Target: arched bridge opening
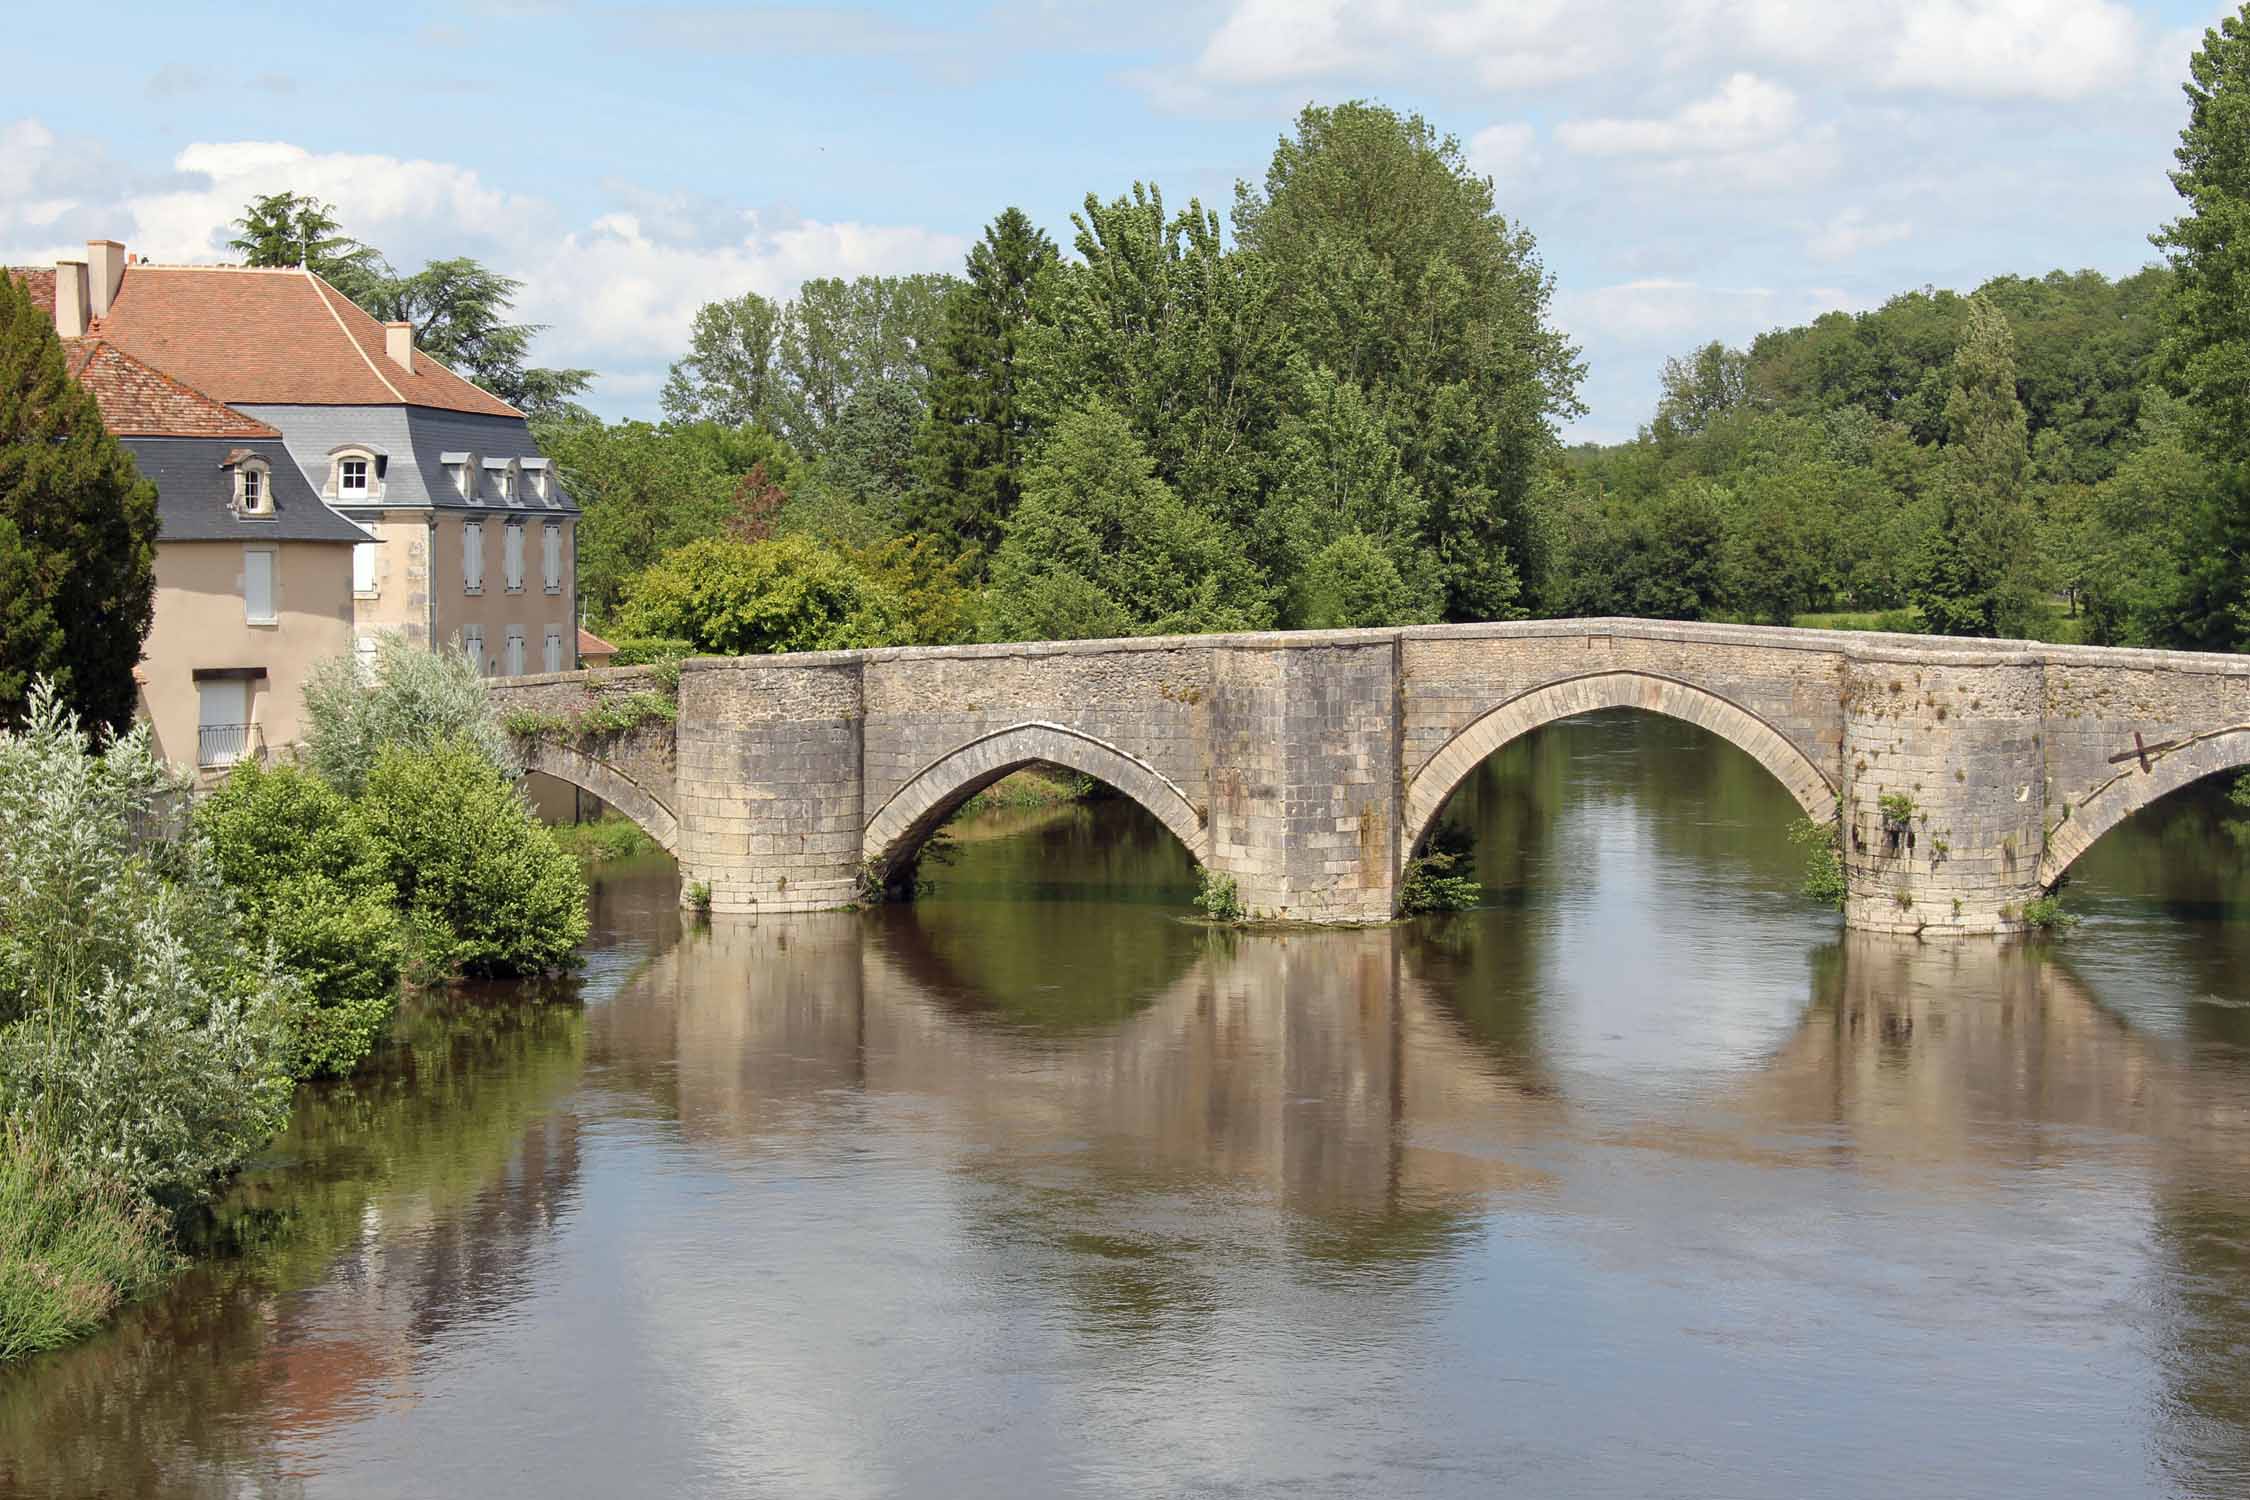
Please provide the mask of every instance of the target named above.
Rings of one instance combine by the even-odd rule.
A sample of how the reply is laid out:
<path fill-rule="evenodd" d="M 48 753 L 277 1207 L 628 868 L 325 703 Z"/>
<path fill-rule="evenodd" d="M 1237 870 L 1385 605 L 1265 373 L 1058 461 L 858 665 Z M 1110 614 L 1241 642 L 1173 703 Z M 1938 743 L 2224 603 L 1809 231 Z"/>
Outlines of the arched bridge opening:
<path fill-rule="evenodd" d="M 633 822 L 669 854 L 679 852 L 679 826 L 674 809 L 649 788 L 619 768 L 572 746 L 545 739 L 530 739 L 517 742 L 524 772 L 543 774 L 596 796 Z"/>
<path fill-rule="evenodd" d="M 2114 772 L 2064 805 L 2059 819 L 2048 832 L 2037 873 L 2038 885 L 2052 890 L 2103 836 L 2146 808 L 2205 779 L 2239 774 L 2250 767 L 2250 725 L 2234 725 L 2122 757 Z"/>
<path fill-rule="evenodd" d="M 1498 703 L 1467 724 L 1410 776 L 1403 816 L 1403 853 L 1409 857 L 1421 850 L 1455 790 L 1492 754 L 1536 730 L 1563 719 L 1606 710 L 1630 708 L 1695 724 L 1747 753 L 1778 780 L 1808 817 L 1820 823 L 1834 820 L 1838 810 L 1837 790 L 1817 764 L 1785 734 L 1760 716 L 1722 696 L 1679 679 L 1638 671 L 1624 670 L 1583 675 L 1541 685 Z"/>
<path fill-rule="evenodd" d="M 1098 779 L 1144 810 L 1175 837 L 1199 866 L 1207 861 L 1208 838 L 1204 815 L 1177 784 L 1140 758 L 1085 733 L 1049 722 L 1027 722 L 985 734 L 951 749 L 922 767 L 883 802 L 867 822 L 862 845 L 863 864 L 871 881 L 888 890 L 902 880 L 931 836 L 969 799 L 1015 771 L 1044 763 Z"/>

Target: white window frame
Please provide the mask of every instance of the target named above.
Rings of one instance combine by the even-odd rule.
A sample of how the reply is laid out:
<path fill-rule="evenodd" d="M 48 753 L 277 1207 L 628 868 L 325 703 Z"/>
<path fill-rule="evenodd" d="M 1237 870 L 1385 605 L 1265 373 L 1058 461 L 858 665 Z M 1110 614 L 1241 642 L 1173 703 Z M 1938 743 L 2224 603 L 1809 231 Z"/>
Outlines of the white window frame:
<path fill-rule="evenodd" d="M 339 499 L 368 499 L 374 495 L 374 464 L 371 456 L 355 453 L 338 456 L 336 471 L 336 493 Z M 358 467 L 360 483 L 355 486 L 349 482 L 354 465 Z"/>
<path fill-rule="evenodd" d="M 524 534 L 526 527 L 520 522 L 510 521 L 503 527 L 503 571 L 505 592 L 512 594 L 523 592 L 525 580 Z"/>
<path fill-rule="evenodd" d="M 379 567 L 381 543 L 376 540 L 352 544 L 353 591 L 355 598 L 373 598 L 379 595 Z"/>
<path fill-rule="evenodd" d="M 280 588 L 278 549 L 269 543 L 244 546 L 241 592 L 244 603 L 246 624 L 253 626 L 277 626 L 280 620 L 278 593 Z M 263 559 L 267 612 L 262 616 L 255 612 L 252 585 L 255 558 Z"/>
<path fill-rule="evenodd" d="M 232 766 L 247 755 L 254 732 L 255 697 L 253 681 L 239 676 L 228 676 L 196 681 L 198 742 L 196 760 L 200 768 Z M 216 754 L 206 761 L 202 747 L 205 730 L 241 728 L 240 744 L 227 754 Z M 223 694 L 239 705 L 239 718 L 213 719 L 210 711 L 214 700 Z"/>
<path fill-rule="evenodd" d="M 549 594 L 560 594 L 562 590 L 562 527 L 560 522 L 549 521 L 542 524 L 544 591 Z"/>
<path fill-rule="evenodd" d="M 247 458 L 237 462 L 235 476 L 236 503 L 239 513 L 247 517 L 270 518 L 274 515 L 270 466 L 263 459 Z"/>
<path fill-rule="evenodd" d="M 485 563 L 485 547 L 482 521 L 468 521 L 463 523 L 463 557 L 464 593 L 470 595 L 481 595 L 483 591 L 483 579 Z"/>

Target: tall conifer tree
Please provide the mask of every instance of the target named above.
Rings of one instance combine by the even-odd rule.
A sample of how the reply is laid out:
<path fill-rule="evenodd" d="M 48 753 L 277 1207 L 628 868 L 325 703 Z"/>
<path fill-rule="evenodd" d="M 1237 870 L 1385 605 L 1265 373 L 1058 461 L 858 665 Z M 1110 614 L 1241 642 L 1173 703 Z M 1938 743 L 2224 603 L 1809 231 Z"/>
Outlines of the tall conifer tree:
<path fill-rule="evenodd" d="M 0 272 L 0 724 L 22 717 L 33 677 L 50 677 L 83 722 L 121 729 L 133 719 L 136 693 L 132 674 L 153 616 L 156 489 L 140 477 L 129 453 L 106 431 L 93 397 L 69 373 L 53 324 L 12 277 Z"/>
<path fill-rule="evenodd" d="M 2189 121 L 2182 131 L 2172 180 L 2189 211 L 2153 238 L 2168 253 L 2176 275 L 2163 309 L 2164 337 L 2159 356 L 2174 390 L 2185 398 L 2186 435 L 2192 448 L 2211 464 L 2218 482 L 2192 525 L 2185 594 L 2167 623 L 2167 633 L 2186 645 L 2235 650 L 2250 644 L 2250 3 L 2209 31 L 2190 64 Z"/>
<path fill-rule="evenodd" d="M 917 438 L 914 465 L 919 486 L 910 517 L 915 528 L 948 537 L 955 550 L 988 556 L 998 545 L 1003 527 L 1017 506 L 1028 421 L 1019 406 L 1017 372 L 1021 334 L 1031 321 L 1033 289 L 1040 275 L 1058 259 L 1055 244 L 1019 209 L 1010 206 L 993 221 L 967 257 L 967 278 L 947 299 L 943 334 L 932 370 L 929 411 Z"/>
<path fill-rule="evenodd" d="M 1928 543 L 1917 599 L 1930 630 L 1942 634 L 1986 637 L 2025 632 L 2034 601 L 2033 542 L 2024 495 L 2028 464 L 2027 419 L 2016 390 L 2015 341 L 2004 313 L 1980 295 L 1971 299 L 1968 326 L 1954 360 L 1951 389 L 1944 407 L 1946 438 L 1939 489 L 1940 513 Z"/>

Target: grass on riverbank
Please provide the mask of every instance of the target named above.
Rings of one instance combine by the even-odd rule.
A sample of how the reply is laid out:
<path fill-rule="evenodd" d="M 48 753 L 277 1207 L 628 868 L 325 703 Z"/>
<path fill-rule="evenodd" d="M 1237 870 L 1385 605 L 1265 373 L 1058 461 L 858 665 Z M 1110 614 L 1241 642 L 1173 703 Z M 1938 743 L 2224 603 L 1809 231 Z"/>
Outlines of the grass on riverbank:
<path fill-rule="evenodd" d="M 552 825 L 551 831 L 562 848 L 586 865 L 600 864 L 654 852 L 659 848 L 656 842 L 636 824 L 620 814 L 610 812 L 591 822 Z"/>
<path fill-rule="evenodd" d="M 1798 628 L 1827 630 L 1927 634 L 1927 626 L 1919 609 L 1911 607 L 1884 611 L 1845 611 L 1798 614 L 1790 622 Z M 2027 633 L 2031 639 L 2054 644 L 2078 644 L 2084 642 L 2085 616 L 2070 614 L 2060 605 L 2048 605 Z"/>
<path fill-rule="evenodd" d="M 70 1344 L 100 1326 L 117 1307 L 163 1284 L 179 1265 L 163 1215 L 117 1183 L 105 1182 L 64 1162 L 20 1121 L 0 1122 L 0 1365 Z"/>
<path fill-rule="evenodd" d="M 1059 767 L 1041 764 L 1027 767 L 1009 775 L 971 797 L 953 814 L 955 820 L 1001 809 L 1043 808 L 1087 800 L 1105 790 L 1100 782 L 1091 777 Z"/>

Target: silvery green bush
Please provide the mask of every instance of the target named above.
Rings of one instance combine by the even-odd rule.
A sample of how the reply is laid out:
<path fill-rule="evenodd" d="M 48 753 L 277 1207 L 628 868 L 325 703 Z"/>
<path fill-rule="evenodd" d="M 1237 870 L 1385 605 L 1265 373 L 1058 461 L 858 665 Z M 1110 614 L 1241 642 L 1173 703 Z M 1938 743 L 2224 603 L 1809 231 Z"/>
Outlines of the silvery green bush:
<path fill-rule="evenodd" d="M 490 705 L 486 683 L 458 644 L 443 650 L 422 650 L 394 632 L 380 637 L 372 664 L 363 664 L 348 654 L 316 663 L 305 684 L 305 758 L 330 785 L 351 798 L 360 795 L 378 754 L 387 745 L 426 750 L 448 741 L 466 742 L 511 778 L 520 773 L 520 760 Z"/>
<path fill-rule="evenodd" d="M 302 991 L 269 957 L 250 948 L 204 841 L 185 824 L 183 787 L 151 750 L 143 727 L 96 747 L 47 683 L 35 686 L 22 728 L 0 732 L 0 1112 L 23 1121 L 69 1161 L 173 1210 L 195 1202 L 279 1131 L 291 1095 L 291 1037 Z"/>

